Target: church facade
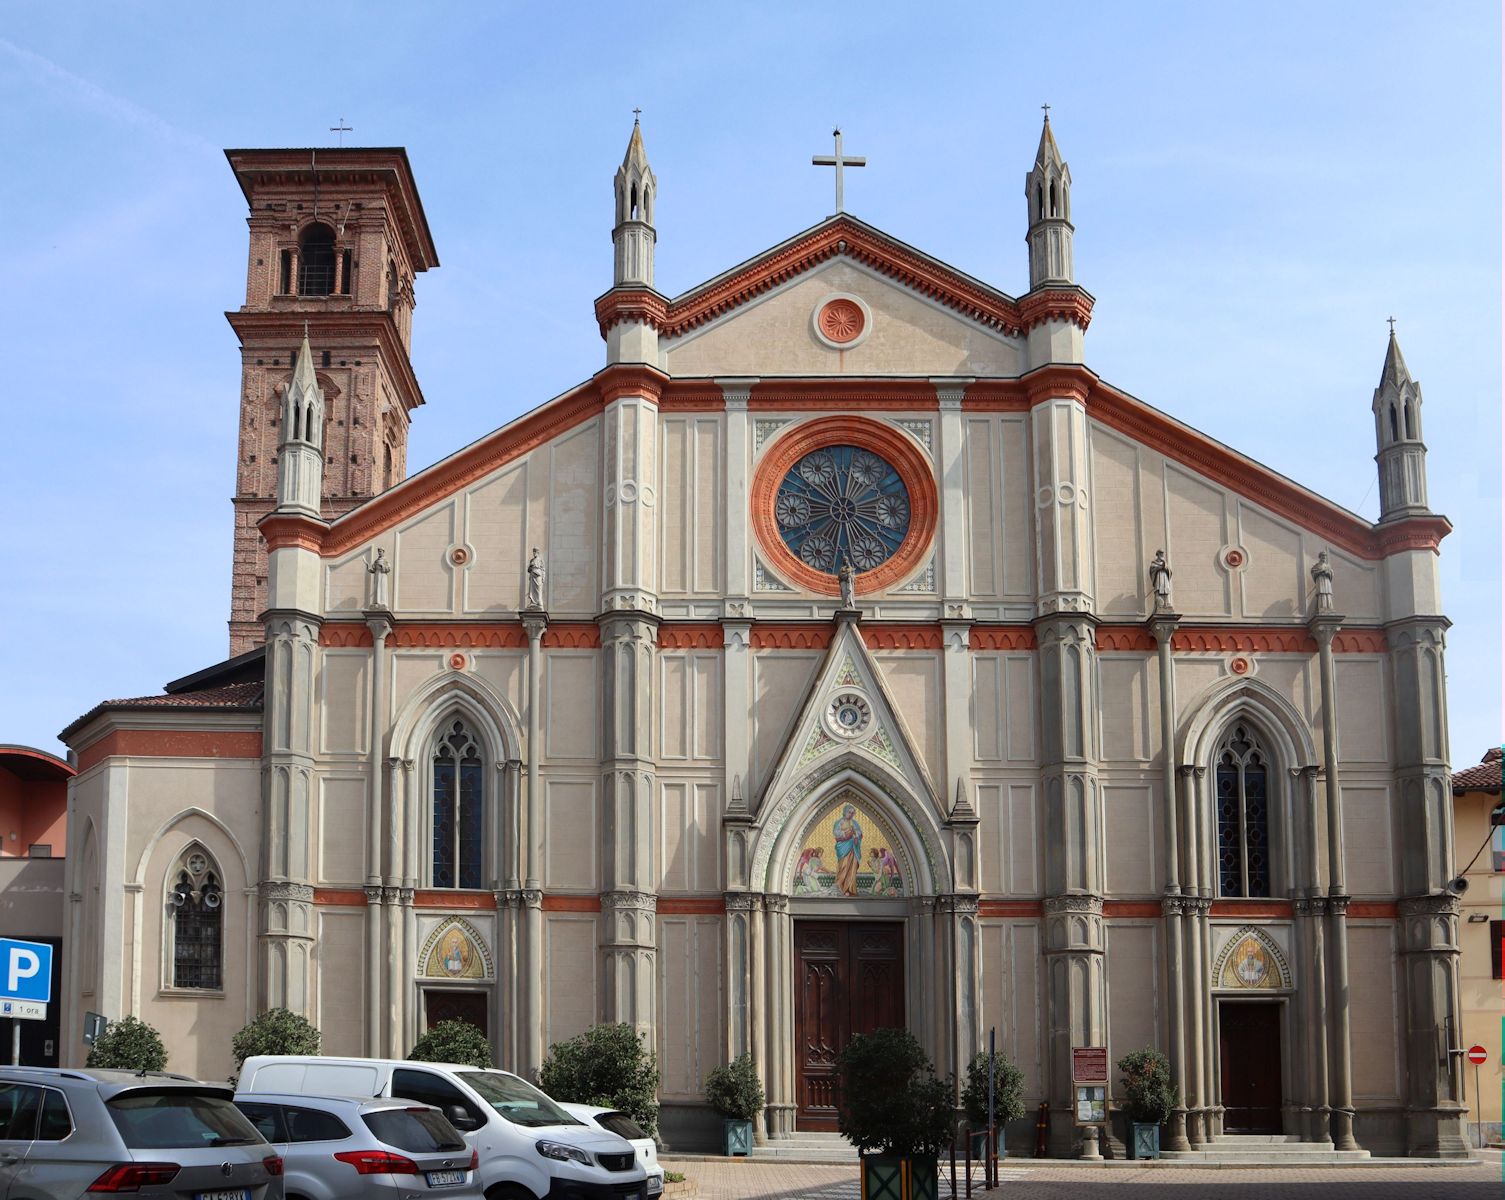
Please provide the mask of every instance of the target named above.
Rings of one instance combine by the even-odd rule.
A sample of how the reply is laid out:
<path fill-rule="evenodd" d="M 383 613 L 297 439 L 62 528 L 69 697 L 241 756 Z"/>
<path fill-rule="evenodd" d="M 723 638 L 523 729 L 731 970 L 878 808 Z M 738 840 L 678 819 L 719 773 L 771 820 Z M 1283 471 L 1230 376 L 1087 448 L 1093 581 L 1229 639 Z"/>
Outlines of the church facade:
<path fill-rule="evenodd" d="M 65 1030 L 89 1012 L 138 1015 L 164 1032 L 174 1069 L 223 1078 L 233 1032 L 264 1007 L 288 1006 L 316 1022 L 328 1053 L 402 1055 L 433 1021 L 459 1015 L 487 1029 L 501 1065 L 530 1074 L 553 1042 L 603 1020 L 633 1023 L 658 1053 L 669 1140 L 703 1128 L 705 1072 L 746 1050 L 769 1094 L 760 1137 L 834 1127 L 833 1055 L 854 1031 L 907 1025 L 946 1072 L 962 1071 L 993 1030 L 1049 1113 L 1052 1153 L 1074 1153 L 1072 1047 L 1164 1048 L 1181 1096 L 1168 1145 L 1195 1148 L 1222 1132 L 1283 1132 L 1335 1147 L 1433 1156 L 1463 1152 L 1461 1073 L 1446 1038 L 1458 1021 L 1458 967 L 1438 553 L 1449 523 L 1427 508 L 1420 394 L 1392 337 L 1373 401 L 1383 516 L 1372 524 L 1160 412 L 1091 372 L 1083 350 L 1094 299 L 1074 281 L 1070 174 L 1047 122 L 1025 188 L 1030 287 L 1014 298 L 842 212 L 673 299 L 653 285 L 659 190 L 637 126 L 615 180 L 614 283 L 594 304 L 607 362 L 593 377 L 415 476 L 403 478 L 408 422 L 423 399 L 407 356 L 415 276 L 438 262 L 405 153 L 370 149 L 229 152 L 251 211 L 247 303 L 230 315 L 244 354 L 231 658 L 150 697 L 104 703 L 73 724 Z"/>

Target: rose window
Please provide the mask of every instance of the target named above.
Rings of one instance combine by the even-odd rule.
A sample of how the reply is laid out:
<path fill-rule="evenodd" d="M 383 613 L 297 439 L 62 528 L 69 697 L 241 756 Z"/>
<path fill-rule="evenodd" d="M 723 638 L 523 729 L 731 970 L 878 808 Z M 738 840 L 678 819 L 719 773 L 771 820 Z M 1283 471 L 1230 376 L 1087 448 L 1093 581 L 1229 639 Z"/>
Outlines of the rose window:
<path fill-rule="evenodd" d="M 826 716 L 828 726 L 833 733 L 847 739 L 856 738 L 866 731 L 871 721 L 871 710 L 867 701 L 860 695 L 854 692 L 838 694 L 829 705 Z"/>
<path fill-rule="evenodd" d="M 874 452 L 849 445 L 835 445 L 815 450 L 798 460 L 779 485 L 774 508 L 779 534 L 790 551 L 809 567 L 827 574 L 836 574 L 845 560 L 858 572 L 872 571 L 895 554 L 909 530 L 911 515 L 909 492 L 895 468 Z"/>

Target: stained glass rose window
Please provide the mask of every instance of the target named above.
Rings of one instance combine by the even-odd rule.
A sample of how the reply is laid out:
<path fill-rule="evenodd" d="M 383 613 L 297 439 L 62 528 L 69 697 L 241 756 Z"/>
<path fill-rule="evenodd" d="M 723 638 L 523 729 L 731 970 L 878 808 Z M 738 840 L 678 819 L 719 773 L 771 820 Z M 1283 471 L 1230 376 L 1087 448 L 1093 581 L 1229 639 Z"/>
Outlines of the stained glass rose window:
<path fill-rule="evenodd" d="M 858 573 L 873 570 L 895 554 L 909 530 L 911 516 L 910 495 L 896 468 L 872 451 L 848 445 L 834 445 L 815 450 L 798 460 L 780 483 L 775 502 L 775 516 L 780 536 L 791 552 L 812 569 L 834 575 L 846 559 Z"/>

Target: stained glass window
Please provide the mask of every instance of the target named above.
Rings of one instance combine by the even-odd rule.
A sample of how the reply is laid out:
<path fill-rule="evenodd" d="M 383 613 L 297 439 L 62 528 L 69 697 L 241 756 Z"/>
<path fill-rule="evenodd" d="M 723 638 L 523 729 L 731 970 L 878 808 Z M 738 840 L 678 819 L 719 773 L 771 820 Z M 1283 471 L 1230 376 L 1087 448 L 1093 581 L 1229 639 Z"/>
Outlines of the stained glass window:
<path fill-rule="evenodd" d="M 1267 758 L 1251 729 L 1241 723 L 1232 728 L 1220 750 L 1215 773 L 1219 895 L 1237 897 L 1268 897 L 1270 893 L 1270 857 L 1268 827 L 1269 803 Z"/>
<path fill-rule="evenodd" d="M 840 444 L 813 451 L 796 462 L 779 487 L 775 503 L 775 515 L 781 537 L 792 553 L 813 569 L 834 575 L 847 560 L 858 573 L 873 570 L 895 554 L 909 530 L 911 515 L 909 492 L 895 468 L 872 451 Z"/>
<path fill-rule="evenodd" d="M 212 862 L 201 848 L 193 847 L 181 857 L 176 868 L 176 877 L 168 897 L 173 949 L 172 987 L 217 990 L 222 986 L 222 886 Z"/>
<path fill-rule="evenodd" d="M 455 719 L 436 745 L 433 763 L 433 841 L 432 886 L 436 888 L 482 888 L 482 868 L 484 839 L 482 762 L 478 742 L 462 720 Z"/>

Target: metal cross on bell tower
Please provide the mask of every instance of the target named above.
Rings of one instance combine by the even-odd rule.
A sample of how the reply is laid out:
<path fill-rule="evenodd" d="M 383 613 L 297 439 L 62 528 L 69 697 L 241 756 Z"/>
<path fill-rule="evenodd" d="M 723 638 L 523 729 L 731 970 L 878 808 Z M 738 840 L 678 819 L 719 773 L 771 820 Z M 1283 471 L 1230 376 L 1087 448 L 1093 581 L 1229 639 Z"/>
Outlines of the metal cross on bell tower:
<path fill-rule="evenodd" d="M 839 214 L 844 211 L 843 167 L 863 167 L 867 165 L 865 157 L 844 157 L 842 150 L 842 134 L 840 129 L 832 130 L 835 141 L 835 156 L 813 156 L 811 165 L 824 166 L 831 166 L 835 168 L 835 193 L 836 203 L 835 212 Z"/>

